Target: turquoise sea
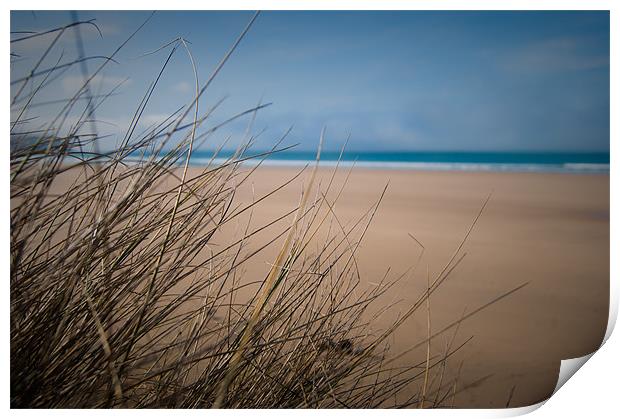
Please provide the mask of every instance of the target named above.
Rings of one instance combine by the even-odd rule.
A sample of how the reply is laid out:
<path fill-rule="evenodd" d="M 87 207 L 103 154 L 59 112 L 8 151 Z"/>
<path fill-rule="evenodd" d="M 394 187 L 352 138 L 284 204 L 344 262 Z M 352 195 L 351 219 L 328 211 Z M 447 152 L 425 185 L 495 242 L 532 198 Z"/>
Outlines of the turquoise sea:
<path fill-rule="evenodd" d="M 345 167 L 353 165 L 357 167 L 387 169 L 408 169 L 458 171 L 499 171 L 522 172 L 608 173 L 610 169 L 610 154 L 602 152 L 592 153 L 526 152 L 399 152 L 346 151 L 340 156 L 340 151 L 325 151 L 321 153 L 320 166 L 335 166 L 340 159 L 339 165 Z M 303 166 L 314 162 L 317 153 L 313 151 L 287 151 L 270 154 L 261 164 L 269 166 Z M 213 151 L 195 150 L 192 156 L 191 165 L 205 165 L 213 158 Z M 231 152 L 220 152 L 215 162 L 222 162 L 231 156 Z M 245 164 L 257 164 L 263 157 L 246 159 Z M 260 150 L 246 153 L 246 157 L 261 154 Z"/>

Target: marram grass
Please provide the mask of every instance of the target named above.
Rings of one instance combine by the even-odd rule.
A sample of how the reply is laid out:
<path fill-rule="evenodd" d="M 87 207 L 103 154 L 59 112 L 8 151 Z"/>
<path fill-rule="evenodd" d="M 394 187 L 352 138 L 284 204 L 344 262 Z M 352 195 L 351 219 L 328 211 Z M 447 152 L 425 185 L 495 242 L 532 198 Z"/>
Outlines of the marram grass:
<path fill-rule="evenodd" d="M 228 408 L 448 407 L 453 405 L 455 395 L 466 386 L 459 382 L 459 374 L 447 368 L 448 361 L 466 342 L 455 344 L 456 330 L 466 315 L 434 335 L 431 326 L 431 296 L 461 260 L 461 246 L 424 294 L 386 330 L 377 331 L 372 322 L 382 313 L 374 303 L 396 283 L 411 276 L 415 268 L 394 279 L 373 279 L 377 286 L 363 288 L 355 253 L 381 202 L 382 194 L 353 226 L 342 226 L 334 208 L 346 182 L 336 188 L 333 173 L 327 185 L 315 185 L 313 170 L 296 208 L 260 227 L 251 224 L 252 208 L 294 179 L 248 204 L 238 204 L 234 193 L 252 174 L 239 169 L 242 162 L 253 156 L 247 152 L 254 139 L 248 132 L 235 154 L 224 163 L 208 165 L 199 171 L 188 171 L 192 151 L 226 125 L 209 125 L 212 109 L 200 114 L 199 101 L 255 20 L 255 15 L 206 82 L 201 85 L 194 67 L 195 97 L 181 111 L 139 133 L 139 121 L 173 54 L 183 49 L 195 65 L 188 44 L 180 38 L 165 46 L 171 51 L 142 98 L 117 148 L 100 152 L 107 140 L 93 130 L 96 109 L 117 89 L 96 96 L 88 86 L 142 26 L 109 56 L 83 57 L 46 66 L 43 58 L 57 54 L 57 41 L 81 27 L 96 25 L 91 21 L 80 21 L 45 32 L 53 38 L 43 56 L 26 77 L 12 77 L 11 118 L 11 242 L 10 247 L 11 339 L 11 406 L 15 408 L 109 408 L 113 407 Z M 58 114 L 46 121 L 29 117 L 38 94 L 57 80 L 61 73 L 86 61 L 99 63 L 70 98 L 61 98 Z M 388 344 L 393 332 L 418 311 L 428 318 L 428 335 L 420 337 L 428 355 L 412 366 L 399 363 L 404 354 L 394 354 Z M 289 223 L 257 249 L 276 244 L 280 250 L 264 277 L 247 277 L 243 269 L 255 252 L 246 245 L 266 228 Z M 243 220 L 245 226 L 236 237 L 213 245 L 219 231 Z M 452 328 L 450 343 L 437 354 L 431 354 L 431 340 Z M 227 122 L 258 112 L 265 104 L 232 116 Z M 37 33 L 12 40 L 12 46 L 44 34 Z M 329 226 L 329 234 L 316 250 L 316 239 Z M 270 153 L 278 152 L 281 139 Z"/>

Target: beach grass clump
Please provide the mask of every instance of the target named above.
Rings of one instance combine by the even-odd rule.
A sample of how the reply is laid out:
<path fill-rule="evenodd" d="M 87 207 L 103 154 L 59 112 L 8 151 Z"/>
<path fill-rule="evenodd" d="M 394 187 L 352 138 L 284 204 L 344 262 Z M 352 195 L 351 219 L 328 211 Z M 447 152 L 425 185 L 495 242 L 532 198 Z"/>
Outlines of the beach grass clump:
<path fill-rule="evenodd" d="M 11 340 L 11 406 L 16 408 L 105 407 L 231 408 L 310 407 L 448 407 L 457 392 L 458 374 L 448 374 L 447 361 L 459 348 L 454 339 L 441 353 L 431 354 L 430 297 L 460 260 L 458 251 L 421 297 L 389 327 L 379 331 L 372 322 L 388 307 L 377 307 L 377 301 L 400 280 L 411 277 L 413 269 L 393 279 L 373 279 L 376 285 L 368 287 L 357 267 L 356 251 L 381 202 L 382 194 L 352 226 L 341 224 L 334 207 L 346 183 L 335 183 L 336 168 L 326 184 L 316 181 L 316 167 L 304 170 L 272 191 L 245 204 L 237 202 L 235 193 L 259 167 L 242 168 L 244 160 L 264 158 L 283 149 L 279 140 L 270 152 L 253 155 L 249 151 L 255 137 L 248 133 L 232 156 L 213 161 L 199 170 L 188 170 L 192 150 L 216 135 L 226 124 L 210 125 L 212 108 L 201 115 L 198 102 L 251 25 L 254 18 L 204 84 L 200 84 L 196 74 L 194 100 L 166 119 L 140 131 L 140 119 L 173 53 L 182 50 L 193 56 L 181 37 L 167 46 L 172 50 L 142 98 L 121 140 L 111 149 L 106 149 L 106 139 L 92 125 L 97 110 L 114 91 L 94 96 L 88 86 L 133 35 L 89 74 L 72 97 L 62 99 L 59 111 L 51 118 L 33 117 L 32 100 L 67 68 L 79 66 L 88 56 L 42 68 L 40 60 L 26 77 L 13 77 L 11 104 L 11 235 L 10 254 Z M 417 311 L 429 317 L 428 336 L 421 336 L 421 344 L 428 347 L 427 356 L 415 365 L 401 365 L 390 351 L 389 336 Z M 252 209 L 300 176 L 307 176 L 297 207 L 262 226 L 252 224 Z M 277 256 L 262 277 L 248 277 L 244 268 L 254 255 L 268 246 L 278 246 Z M 53 38 L 44 54 L 52 54 L 57 40 L 94 21 L 78 21 L 46 32 Z M 248 246 L 260 233 L 275 226 L 281 229 L 265 242 Z M 256 114 L 265 104 L 235 114 L 226 122 Z M 12 40 L 13 45 L 43 34 L 35 33 Z M 241 224 L 235 235 L 221 233 Z"/>

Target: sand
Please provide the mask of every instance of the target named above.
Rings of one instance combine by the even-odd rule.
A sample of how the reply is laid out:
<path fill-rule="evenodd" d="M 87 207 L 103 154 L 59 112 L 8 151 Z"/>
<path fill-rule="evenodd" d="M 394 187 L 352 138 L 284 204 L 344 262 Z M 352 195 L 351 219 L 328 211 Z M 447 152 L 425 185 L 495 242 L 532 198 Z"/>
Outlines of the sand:
<path fill-rule="evenodd" d="M 363 282 L 370 286 L 384 276 L 388 267 L 390 277 L 395 278 L 414 264 L 421 250 L 408 234 L 412 234 L 426 247 L 425 255 L 415 276 L 402 282 L 385 296 L 383 304 L 397 303 L 395 307 L 376 321 L 378 328 L 384 327 L 419 298 L 426 288 L 426 265 L 431 279 L 441 270 L 459 244 L 489 193 L 492 197 L 463 249 L 467 255 L 431 300 L 431 327 L 434 332 L 460 318 L 464 310 L 474 310 L 507 291 L 527 282 L 525 287 L 462 323 L 455 341 L 458 345 L 473 336 L 472 340 L 449 360 L 446 380 L 455 379 L 461 365 L 455 404 L 460 407 L 505 407 L 512 391 L 511 407 L 533 404 L 549 396 L 556 385 L 561 360 L 585 355 L 598 348 L 606 330 L 609 300 L 609 175 L 517 173 L 432 172 L 396 170 L 372 170 L 354 169 L 334 209 L 342 225 L 349 225 L 375 204 L 388 181 L 389 186 L 358 252 L 357 258 Z M 252 224 L 258 227 L 295 208 L 299 201 L 302 184 L 308 178 L 305 174 L 254 208 Z M 236 192 L 236 202 L 247 203 L 266 194 L 295 175 L 300 169 L 261 167 Z M 424 312 L 403 324 L 389 344 L 395 354 L 424 341 L 428 330 Z M 247 278 L 254 280 L 264 277 L 278 249 L 277 243 L 258 253 L 245 267 Z M 257 247 L 287 224 L 286 220 L 252 239 L 246 251 Z M 244 227 L 241 221 L 215 238 L 218 243 L 226 243 Z M 403 363 L 414 364 L 424 360 L 426 348 L 422 346 L 402 359 Z M 433 353 L 440 353 L 451 336 L 451 331 L 431 341 Z M 346 178 L 346 169 L 341 169 L 333 184 L 337 190 Z M 318 171 L 324 189 L 332 168 Z M 190 177 L 201 168 L 190 168 Z"/>
<path fill-rule="evenodd" d="M 403 310 L 417 299 L 426 287 L 426 263 L 431 277 L 441 270 L 459 244 L 487 196 L 492 192 L 491 199 L 464 247 L 467 256 L 431 300 L 433 332 L 459 318 L 465 309 L 471 311 L 507 291 L 527 281 L 527 286 L 462 323 L 457 336 L 458 344 L 473 335 L 472 340 L 452 358 L 448 366 L 453 377 L 462 361 L 459 386 L 471 385 L 457 394 L 456 405 L 463 407 L 504 407 L 514 386 L 511 407 L 528 405 L 547 398 L 555 388 L 561 360 L 585 355 L 597 349 L 601 343 L 607 326 L 609 295 L 609 176 L 584 174 L 436 172 L 354 169 L 335 209 L 343 224 L 353 222 L 375 203 L 388 181 L 389 186 L 358 253 L 358 261 L 363 280 L 372 283 L 384 275 L 388 267 L 394 277 L 414 264 L 420 249 L 407 233 L 414 235 L 426 248 L 423 266 L 413 279 L 401 283 L 386 299 L 386 303 L 402 300 L 394 310 Z M 254 209 L 253 222 L 258 225 L 290 210 L 298 203 L 304 175 Z M 298 169 L 265 167 L 253 174 L 250 183 L 238 190 L 237 199 L 247 203 L 295 175 Z M 397 333 L 392 343 L 393 350 L 397 353 L 418 343 L 426 337 L 426 317 L 421 315 L 407 321 Z M 257 255 L 248 267 L 248 275 L 264 275 L 277 250 L 273 246 Z M 433 352 L 442 352 L 450 332 L 432 341 Z M 420 362 L 425 349 L 408 355 L 407 362 Z M 324 185 L 332 169 L 324 169 L 319 172 Z M 336 181 L 338 188 L 345 178 L 346 170 L 341 169 Z M 387 324 L 396 312 L 382 317 L 378 320 Z"/>

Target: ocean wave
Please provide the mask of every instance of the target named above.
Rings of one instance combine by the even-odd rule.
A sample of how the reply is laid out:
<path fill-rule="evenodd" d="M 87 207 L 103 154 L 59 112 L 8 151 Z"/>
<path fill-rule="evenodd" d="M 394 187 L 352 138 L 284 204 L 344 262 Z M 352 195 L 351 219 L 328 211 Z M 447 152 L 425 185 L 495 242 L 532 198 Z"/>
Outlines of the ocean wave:
<path fill-rule="evenodd" d="M 410 170 L 445 171 L 471 171 L 494 172 L 549 172 L 572 173 L 609 173 L 610 164 L 576 163 L 553 164 L 507 163 L 474 163 L 452 162 L 408 162 L 386 161 L 352 161 L 320 160 L 320 167 L 334 167 L 338 165 L 345 168 L 353 166 L 363 168 L 377 169 Z M 262 161 L 258 159 L 249 159 L 242 162 L 243 165 L 254 166 L 258 164 L 271 167 L 302 167 L 315 164 L 314 160 L 278 159 L 267 159 Z M 224 158 L 192 158 L 191 164 L 199 166 L 208 164 L 210 162 L 214 165 L 225 164 L 228 160 Z"/>
<path fill-rule="evenodd" d="M 609 172 L 610 168 L 609 164 L 582 163 L 581 163 L 565 163 L 563 166 L 565 169 L 579 171 L 604 171 Z"/>

